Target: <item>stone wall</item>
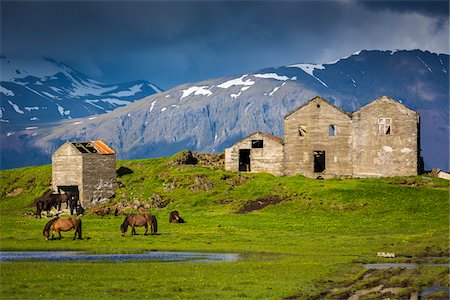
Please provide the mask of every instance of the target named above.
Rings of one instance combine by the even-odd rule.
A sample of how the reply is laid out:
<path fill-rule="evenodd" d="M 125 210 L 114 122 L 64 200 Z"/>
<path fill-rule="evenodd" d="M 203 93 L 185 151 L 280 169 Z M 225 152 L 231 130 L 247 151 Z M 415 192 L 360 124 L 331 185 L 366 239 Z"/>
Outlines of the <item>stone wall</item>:
<path fill-rule="evenodd" d="M 53 154 L 52 159 L 52 186 L 54 191 L 57 192 L 59 186 L 76 186 L 80 187 L 82 184 L 82 156 L 80 152 L 74 147 L 69 143 L 65 143 Z"/>
<path fill-rule="evenodd" d="M 382 97 L 353 113 L 353 176 L 358 177 L 385 177 L 418 175 L 419 157 L 419 115 L 414 111 L 409 109 L 403 105 L 387 97 Z"/>
<path fill-rule="evenodd" d="M 302 174 L 308 177 L 318 177 L 329 178 L 339 176 L 352 176 L 352 155 L 351 151 L 352 139 L 352 125 L 350 115 L 319 97 L 317 97 L 286 116 L 284 124 L 285 141 L 284 154 L 284 175 Z M 324 160 L 324 170 L 317 173 L 317 169 L 321 163 L 320 160 Z"/>
<path fill-rule="evenodd" d="M 83 154 L 83 199 L 79 198 L 83 207 L 87 208 L 96 206 L 101 203 L 108 201 L 115 194 L 116 178 L 116 162 L 115 155 L 85 154 Z"/>
<path fill-rule="evenodd" d="M 225 169 L 228 170 L 238 172 L 240 167 L 240 150 L 249 150 L 249 168 L 245 171 L 254 172 L 264 172 L 273 174 L 277 176 L 283 175 L 283 145 L 282 140 L 270 135 L 258 132 L 256 132 L 233 145 L 232 147 L 225 149 Z M 258 140 L 262 140 L 262 148 L 251 142 Z"/>

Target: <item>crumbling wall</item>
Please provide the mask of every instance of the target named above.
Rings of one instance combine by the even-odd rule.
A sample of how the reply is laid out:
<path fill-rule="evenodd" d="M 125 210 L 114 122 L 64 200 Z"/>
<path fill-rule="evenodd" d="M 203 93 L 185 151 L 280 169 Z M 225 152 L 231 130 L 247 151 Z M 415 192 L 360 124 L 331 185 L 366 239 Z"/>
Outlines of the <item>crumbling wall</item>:
<path fill-rule="evenodd" d="M 409 109 L 400 103 L 387 97 L 381 97 L 353 113 L 353 176 L 358 177 L 385 177 L 418 175 L 419 141 L 419 115 L 414 111 Z"/>
<path fill-rule="evenodd" d="M 82 184 L 82 156 L 80 152 L 74 147 L 69 143 L 64 143 L 52 156 L 52 186 L 54 191 L 57 192 L 58 190 L 58 186 L 77 186 L 80 188 Z"/>
<path fill-rule="evenodd" d="M 116 160 L 115 155 L 104 155 L 88 153 L 83 155 L 83 191 L 81 194 L 80 199 L 81 205 L 85 208 L 95 207 L 99 204 L 107 201 L 114 196 L 116 184 Z"/>
<path fill-rule="evenodd" d="M 239 170 L 240 150 L 249 150 L 250 152 L 249 159 L 250 157 L 250 168 L 249 172 L 264 172 L 279 176 L 283 175 L 283 145 L 281 140 L 273 136 L 265 134 L 260 132 L 256 132 L 233 145 L 232 147 L 225 149 L 225 169 L 228 170 L 238 172 Z M 260 145 L 252 144 L 253 141 L 262 141 L 262 148 Z"/>
<path fill-rule="evenodd" d="M 349 114 L 330 104 L 320 97 L 316 97 L 307 103 L 285 117 L 284 128 L 285 137 L 284 158 L 284 174 L 289 175 L 300 174 L 310 177 L 315 178 L 319 176 L 326 178 L 341 176 L 352 176 L 352 130 L 351 119 Z M 318 173 L 315 167 L 315 156 L 319 156 L 319 154 L 323 154 L 324 158 L 324 169 Z"/>

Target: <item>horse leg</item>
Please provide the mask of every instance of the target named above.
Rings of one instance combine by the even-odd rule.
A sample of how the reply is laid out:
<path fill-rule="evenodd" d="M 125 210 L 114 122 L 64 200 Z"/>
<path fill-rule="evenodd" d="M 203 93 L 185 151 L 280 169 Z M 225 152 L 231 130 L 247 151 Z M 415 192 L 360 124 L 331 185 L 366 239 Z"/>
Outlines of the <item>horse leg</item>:
<path fill-rule="evenodd" d="M 36 206 L 36 218 L 41 218 L 41 210 L 40 203 L 37 203 Z"/>
<path fill-rule="evenodd" d="M 148 224 L 145 224 L 145 231 L 144 235 L 147 235 L 148 229 Z"/>
<path fill-rule="evenodd" d="M 131 225 L 132 231 L 132 235 L 137 235 L 135 229 L 134 225 Z"/>
<path fill-rule="evenodd" d="M 62 231 L 58 230 L 59 238 L 59 240 L 62 239 L 61 232 Z"/>

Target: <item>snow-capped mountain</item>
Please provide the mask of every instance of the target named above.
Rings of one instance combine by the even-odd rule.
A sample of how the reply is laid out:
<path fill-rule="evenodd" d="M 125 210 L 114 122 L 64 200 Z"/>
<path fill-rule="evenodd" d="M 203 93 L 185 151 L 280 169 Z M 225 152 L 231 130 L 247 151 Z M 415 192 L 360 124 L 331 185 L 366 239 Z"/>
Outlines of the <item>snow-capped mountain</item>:
<path fill-rule="evenodd" d="M 52 153 L 66 140 L 80 140 L 103 139 L 114 147 L 120 159 L 166 156 L 185 149 L 203 152 L 220 152 L 242 138 L 256 131 L 261 131 L 283 137 L 283 121 L 286 114 L 317 95 L 324 98 L 347 111 L 351 112 L 383 95 L 388 96 L 419 112 L 421 116 L 421 146 L 426 168 L 439 167 L 448 171 L 449 135 L 448 103 L 449 91 L 449 55 L 416 51 L 362 51 L 333 62 L 321 64 L 298 63 L 286 66 L 265 69 L 255 72 L 182 85 L 161 93 L 155 94 L 92 120 L 88 118 L 67 121 L 56 128 L 27 131 L 27 138 L 17 138 L 21 135 L 1 136 L 2 140 L 10 141 L 11 145 L 24 144 L 22 148 L 9 149 L 4 157 L 24 157 L 22 165 L 48 162 Z M 26 160 L 31 154 L 23 149 L 35 149 L 32 159 Z M 18 164 L 10 163 L 11 167 Z"/>
<path fill-rule="evenodd" d="M 0 90 L 1 103 L 0 110 L 0 121 L 3 129 L 7 129 L 10 134 L 18 130 L 38 128 L 48 123 L 65 119 L 77 118 L 107 113 L 118 107 L 126 105 L 134 101 L 155 93 L 162 92 L 155 85 L 143 80 L 117 84 L 109 84 L 101 83 L 90 78 L 67 65 L 53 60 L 44 58 L 35 60 L 29 63 L 2 56 L 0 60 L 1 65 Z"/>

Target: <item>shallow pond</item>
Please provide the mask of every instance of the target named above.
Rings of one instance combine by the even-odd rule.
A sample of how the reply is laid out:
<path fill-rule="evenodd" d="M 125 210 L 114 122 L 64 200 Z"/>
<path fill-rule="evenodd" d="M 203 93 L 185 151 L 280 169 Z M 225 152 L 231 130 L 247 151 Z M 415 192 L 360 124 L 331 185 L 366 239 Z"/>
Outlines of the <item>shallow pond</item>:
<path fill-rule="evenodd" d="M 428 267 L 449 267 L 449 265 L 447 264 L 425 264 L 405 263 L 376 263 L 372 264 L 364 264 L 363 266 L 368 269 L 381 269 L 396 268 L 400 267 L 408 269 L 413 269 L 419 266 Z"/>
<path fill-rule="evenodd" d="M 0 262 L 18 261 L 23 260 L 62 262 L 73 261 L 86 261 L 90 262 L 95 261 L 110 261 L 114 262 L 131 261 L 141 261 L 174 262 L 225 262 L 236 261 L 240 258 L 238 254 L 201 253 L 191 252 L 162 252 L 156 251 L 140 254 L 86 254 L 81 251 L 30 251 L 18 252 L 0 251 Z"/>

